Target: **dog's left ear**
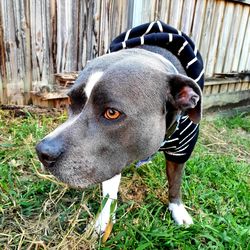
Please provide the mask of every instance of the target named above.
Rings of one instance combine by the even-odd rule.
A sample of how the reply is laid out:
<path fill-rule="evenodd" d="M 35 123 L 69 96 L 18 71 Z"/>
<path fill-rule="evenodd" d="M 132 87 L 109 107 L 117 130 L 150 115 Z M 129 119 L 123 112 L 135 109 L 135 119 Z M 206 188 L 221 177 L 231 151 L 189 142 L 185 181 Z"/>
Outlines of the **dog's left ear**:
<path fill-rule="evenodd" d="M 202 93 L 200 88 L 199 85 L 190 78 L 183 75 L 168 75 L 168 80 L 167 78 L 169 89 L 167 96 L 168 99 L 175 109 L 186 112 L 191 120 L 195 123 L 198 124 L 201 119 L 202 115 L 201 100 L 202 102 Z"/>

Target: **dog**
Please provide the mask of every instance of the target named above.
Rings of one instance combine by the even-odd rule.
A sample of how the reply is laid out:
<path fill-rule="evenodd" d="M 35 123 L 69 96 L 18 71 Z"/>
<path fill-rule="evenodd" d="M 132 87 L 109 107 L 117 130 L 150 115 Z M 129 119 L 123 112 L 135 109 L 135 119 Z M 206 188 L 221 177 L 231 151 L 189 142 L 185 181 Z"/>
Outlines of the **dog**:
<path fill-rule="evenodd" d="M 115 221 L 115 214 L 117 195 L 122 170 L 127 166 L 136 162 L 138 166 L 144 164 L 159 150 L 164 152 L 166 159 L 166 167 L 169 189 L 169 209 L 175 222 L 180 225 L 184 224 L 189 225 L 194 222 L 183 205 L 180 194 L 182 173 L 185 163 L 191 155 L 197 139 L 199 130 L 199 124 L 202 114 L 202 90 L 204 82 L 204 71 L 201 55 L 189 37 L 183 33 L 160 21 L 154 21 L 129 30 L 114 39 L 107 54 L 94 59 L 86 65 L 68 94 L 70 100 L 68 120 L 39 142 L 36 148 L 38 157 L 46 169 L 62 181 L 73 187 L 84 188 L 97 183 L 102 183 L 103 198 L 106 198 L 106 203 L 95 223 L 96 231 L 102 235 Z"/>

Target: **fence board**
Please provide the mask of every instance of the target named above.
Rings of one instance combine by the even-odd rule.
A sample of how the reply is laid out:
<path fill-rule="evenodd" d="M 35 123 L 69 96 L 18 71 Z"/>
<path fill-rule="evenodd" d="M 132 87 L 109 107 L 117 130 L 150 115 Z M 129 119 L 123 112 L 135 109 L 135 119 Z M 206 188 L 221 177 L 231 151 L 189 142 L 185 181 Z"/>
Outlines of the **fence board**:
<path fill-rule="evenodd" d="M 210 38 L 208 49 L 207 56 L 207 61 L 205 65 L 206 71 L 206 75 L 208 76 L 212 76 L 214 71 L 214 67 L 217 56 L 217 53 L 218 41 L 221 29 L 221 25 L 223 17 L 225 2 L 223 1 L 219 1 L 221 2 L 216 2 L 216 5 L 214 6 L 212 20 L 212 26 L 210 31 L 209 31 L 211 35 Z"/>
<path fill-rule="evenodd" d="M 198 0 L 196 3 L 194 15 L 193 25 L 191 33 L 191 35 L 190 35 L 193 40 L 198 48 L 200 48 L 201 39 L 202 33 L 202 29 L 204 24 L 204 20 L 206 8 L 206 1 L 200 1 Z"/>
<path fill-rule="evenodd" d="M 215 9 L 216 5 L 216 2 L 213 0 L 208 0 L 207 2 L 205 19 L 204 20 L 204 24 L 202 32 L 200 48 L 200 51 L 203 57 L 205 67 L 206 69 L 207 62 L 207 58 L 209 49 L 209 44 L 210 38 L 214 35 L 211 33 L 211 29 L 213 21 L 213 13 Z"/>
<path fill-rule="evenodd" d="M 230 28 L 232 24 L 234 8 L 234 3 L 230 2 L 226 2 L 226 6 L 224 14 L 223 22 L 222 26 L 221 33 L 219 40 L 218 50 L 216 63 L 214 72 L 217 73 L 224 72 L 223 69 L 225 59 L 227 51 L 227 46 L 230 33 Z"/>
<path fill-rule="evenodd" d="M 248 22 L 245 35 L 243 44 L 242 48 L 241 55 L 239 62 L 238 71 L 240 72 L 246 70 L 246 69 L 250 70 L 250 61 L 249 57 L 250 45 L 250 34 L 249 36 L 250 30 L 250 16 L 248 16 Z"/>
<path fill-rule="evenodd" d="M 158 8 L 159 16 L 159 20 L 160 18 L 163 22 L 168 23 L 169 23 L 169 14 L 170 8 L 169 1 L 162 0 L 160 1 L 159 2 L 159 10 Z"/>
<path fill-rule="evenodd" d="M 1 72 L 0 77 L 0 102 L 6 103 L 7 102 L 6 98 L 7 75 L 6 68 L 6 63 L 5 65 L 6 60 L 5 49 L 4 39 L 4 35 L 3 30 L 4 32 L 3 19 L 3 14 L 2 16 L 3 10 L 2 11 L 3 6 L 2 1 L 0 3 L 0 74 Z"/>
<path fill-rule="evenodd" d="M 191 33 L 191 29 L 194 16 L 194 10 L 196 1 L 194 0 L 185 0 L 183 4 L 182 11 L 181 19 L 181 23 L 180 30 L 184 32 L 185 33 L 190 36 Z"/>
<path fill-rule="evenodd" d="M 237 42 L 235 47 L 234 58 L 232 66 L 231 71 L 236 72 L 237 72 L 240 58 L 240 56 L 242 49 L 244 38 L 244 37 L 248 32 L 248 37 L 249 35 L 250 30 L 247 31 L 247 23 L 249 15 L 249 12 L 250 10 L 248 5 L 244 6 L 240 22 L 240 26 L 239 31 L 237 35 Z M 250 52 L 249 53 L 250 55 Z"/>
<path fill-rule="evenodd" d="M 180 29 L 180 23 L 182 10 L 183 0 L 179 0 L 175 1 L 170 1 L 169 24 L 178 29 Z"/>
<path fill-rule="evenodd" d="M 224 63 L 223 72 L 228 73 L 232 72 L 231 71 L 232 65 L 234 58 L 234 56 L 236 41 L 237 38 L 239 33 L 241 16 L 242 10 L 242 6 L 238 5 L 234 8 L 233 20 L 230 31 L 227 49 L 227 53 L 226 54 Z"/>

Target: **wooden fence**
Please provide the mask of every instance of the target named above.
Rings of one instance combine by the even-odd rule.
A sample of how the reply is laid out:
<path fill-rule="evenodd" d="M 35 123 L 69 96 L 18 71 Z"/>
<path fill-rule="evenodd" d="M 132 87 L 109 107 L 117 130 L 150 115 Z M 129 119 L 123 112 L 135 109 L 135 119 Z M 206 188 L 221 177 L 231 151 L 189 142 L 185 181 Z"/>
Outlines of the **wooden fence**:
<path fill-rule="evenodd" d="M 51 89 L 55 81 L 55 73 L 78 71 L 84 67 L 86 61 L 105 53 L 111 40 L 120 33 L 133 26 L 146 22 L 159 19 L 181 30 L 190 36 L 198 47 L 204 59 L 207 78 L 220 74 L 250 71 L 250 6 L 248 0 L 242 3 L 236 1 L 216 0 L 0 0 L 0 103 L 10 103 L 23 104 L 29 101 L 31 91 L 40 93 L 45 87 Z M 249 79 L 244 84 L 240 83 L 240 91 L 250 90 Z M 211 80 L 206 91 L 213 88 Z M 219 93 L 222 88 L 215 86 Z"/>

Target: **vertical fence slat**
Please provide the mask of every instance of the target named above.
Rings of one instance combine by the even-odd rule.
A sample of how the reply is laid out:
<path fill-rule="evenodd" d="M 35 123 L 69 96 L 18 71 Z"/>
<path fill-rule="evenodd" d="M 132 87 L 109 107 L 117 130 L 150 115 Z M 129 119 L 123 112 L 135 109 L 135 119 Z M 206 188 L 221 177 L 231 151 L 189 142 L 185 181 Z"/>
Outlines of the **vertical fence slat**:
<path fill-rule="evenodd" d="M 226 4 L 223 21 L 221 33 L 219 40 L 218 50 L 215 67 L 214 73 L 219 73 L 223 72 L 224 60 L 226 56 L 227 51 L 227 47 L 229 36 L 230 29 L 232 22 L 233 18 L 234 4 L 231 2 L 227 2 Z"/>
<path fill-rule="evenodd" d="M 99 55 L 101 55 L 105 53 L 108 48 L 109 42 L 109 34 L 111 30 L 110 27 L 109 18 L 109 8 L 111 0 L 102 0 L 101 5 L 101 16 L 100 29 L 99 48 Z"/>
<path fill-rule="evenodd" d="M 161 0 L 159 3 L 159 10 L 157 10 L 161 13 L 160 14 L 159 16 L 162 21 L 166 23 L 169 23 L 169 10 L 170 8 L 169 1 Z"/>
<path fill-rule="evenodd" d="M 205 12 L 206 8 L 206 1 L 201 1 L 197 0 L 195 8 L 193 22 L 191 34 L 191 37 L 195 43 L 198 48 L 200 48 L 201 39 L 202 29 L 204 21 Z"/>
<path fill-rule="evenodd" d="M 30 96 L 30 92 L 32 89 L 32 73 L 31 52 L 32 54 L 30 35 L 31 37 L 30 28 L 30 2 L 27 0 L 23 3 L 25 4 L 21 7 L 23 8 L 22 14 L 23 12 L 21 23 L 22 24 L 24 51 L 25 70 L 24 87 L 24 101 L 26 104 L 29 100 Z"/>
<path fill-rule="evenodd" d="M 236 43 L 236 39 L 239 33 L 241 16 L 242 11 L 242 7 L 241 5 L 237 5 L 234 9 L 233 20 L 230 31 L 228 43 L 227 48 L 227 52 L 225 58 L 223 70 L 223 72 L 228 73 L 232 72 L 231 71 L 232 65 L 234 58 L 235 47 Z"/>
<path fill-rule="evenodd" d="M 211 32 L 210 42 L 208 48 L 207 58 L 207 62 L 205 66 L 206 70 L 206 75 L 208 76 L 212 76 L 214 72 L 214 67 L 217 55 L 217 49 L 219 36 L 220 34 L 222 21 L 224 12 L 225 2 L 223 1 L 217 1 L 214 9 L 213 10 L 212 26 L 211 29 L 210 34 Z"/>
<path fill-rule="evenodd" d="M 203 56 L 205 68 L 206 68 L 208 52 L 209 50 L 209 43 L 210 39 L 213 34 L 211 34 L 211 28 L 213 20 L 213 14 L 216 4 L 217 3 L 213 0 L 208 0 L 207 2 L 205 19 L 204 20 L 204 25 L 202 30 L 202 34 L 200 48 L 201 55 Z"/>
<path fill-rule="evenodd" d="M 7 76 L 6 67 L 6 63 L 5 65 L 6 60 L 5 47 L 4 38 L 4 34 L 3 15 L 3 3 L 4 2 L 0 1 L 0 71 L 1 75 L 0 86 L 0 101 L 1 103 L 5 103 L 7 102 L 6 97 Z"/>
<path fill-rule="evenodd" d="M 3 62 L 6 74 L 3 88 L 5 96 L 7 102 L 17 104 L 23 104 L 24 100 L 23 96 L 24 90 L 25 63 L 25 57 L 24 53 L 25 43 L 25 37 L 23 33 L 21 16 L 22 18 L 24 15 L 22 6 L 23 2 L 15 1 L 2 1 L 1 4 L 2 17 L 3 33 L 2 31 L 3 39 L 3 43 L 5 58 L 4 56 L 5 61 Z"/>
<path fill-rule="evenodd" d="M 238 70 L 239 72 L 243 71 L 247 69 L 250 70 L 250 67 L 248 59 L 249 58 L 250 44 L 250 34 L 249 36 L 250 30 L 250 14 L 248 17 L 248 21 L 246 29 L 247 33 L 246 31 L 243 44 L 240 58 L 239 63 Z"/>
<path fill-rule="evenodd" d="M 185 0 L 183 4 L 182 13 L 181 21 L 181 25 L 180 29 L 185 33 L 188 35 L 192 34 L 191 33 L 191 29 L 194 15 L 195 1 L 196 0 Z"/>
<path fill-rule="evenodd" d="M 180 29 L 180 20 L 182 11 L 183 1 L 184 0 L 174 0 L 176 1 L 171 1 L 170 4 L 170 9 L 169 24 L 178 29 Z"/>
<path fill-rule="evenodd" d="M 234 58 L 231 70 L 234 72 L 237 72 L 240 58 L 240 52 L 241 54 L 244 38 L 244 36 L 249 35 L 250 30 L 247 30 L 247 22 L 249 15 L 249 6 L 245 5 L 247 6 L 244 6 L 240 22 L 240 27 L 239 31 L 237 35 L 237 40 L 235 48 L 234 57 Z M 250 52 L 249 53 L 250 55 Z"/>

